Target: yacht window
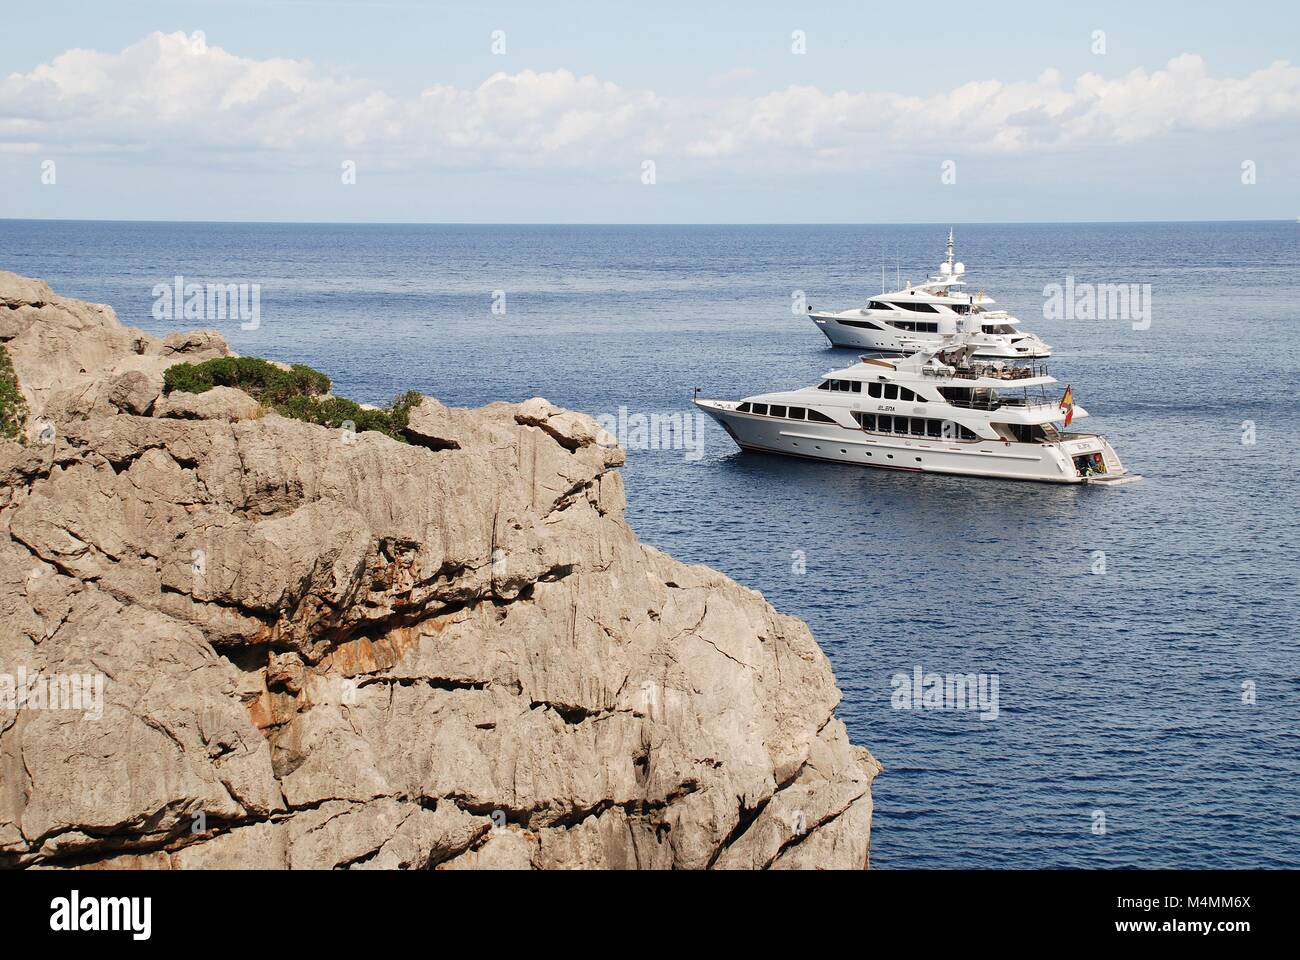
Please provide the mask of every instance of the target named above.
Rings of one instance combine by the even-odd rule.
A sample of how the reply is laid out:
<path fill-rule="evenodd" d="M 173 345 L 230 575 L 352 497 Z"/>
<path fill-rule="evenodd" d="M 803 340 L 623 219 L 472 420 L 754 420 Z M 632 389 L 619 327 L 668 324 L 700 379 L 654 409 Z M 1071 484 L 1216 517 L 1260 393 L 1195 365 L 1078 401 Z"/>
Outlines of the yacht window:
<path fill-rule="evenodd" d="M 926 427 L 925 420 L 920 418 L 911 418 L 911 434 L 918 436 L 924 436 L 926 432 Z"/>
<path fill-rule="evenodd" d="M 873 382 L 868 385 L 868 394 L 870 397 L 879 399 L 882 393 L 881 388 L 882 385 L 878 382 Z"/>
<path fill-rule="evenodd" d="M 807 409 L 808 420 L 823 423 L 836 423 L 833 419 L 813 409 Z"/>
<path fill-rule="evenodd" d="M 892 417 L 886 415 L 882 415 L 877 417 L 879 432 L 887 433 L 891 431 Z"/>
<path fill-rule="evenodd" d="M 926 420 L 926 432 L 928 437 L 937 438 L 941 436 L 941 421 L 933 419 Z"/>
<path fill-rule="evenodd" d="M 769 416 L 784 418 L 786 415 L 786 406 L 771 405 L 769 412 Z"/>
<path fill-rule="evenodd" d="M 898 400 L 898 385 L 890 383 L 884 385 L 884 399 L 889 400 Z"/>
<path fill-rule="evenodd" d="M 911 389 L 904 387 L 899 387 L 899 396 L 902 401 L 911 401 L 915 399 L 915 395 Z"/>
<path fill-rule="evenodd" d="M 934 333 L 938 332 L 938 322 L 927 322 L 923 324 L 926 332 Z"/>
<path fill-rule="evenodd" d="M 908 418 L 895 416 L 893 420 L 893 433 L 896 435 L 905 435 L 909 433 L 908 424 Z"/>
<path fill-rule="evenodd" d="M 788 412 L 788 416 L 792 419 L 801 420 L 805 419 L 805 408 L 795 407 L 789 407 Z"/>
<path fill-rule="evenodd" d="M 851 381 L 851 392 L 856 393 L 861 393 L 862 386 L 861 381 Z"/>
<path fill-rule="evenodd" d="M 748 402 L 744 402 L 739 405 L 738 410 L 740 412 L 746 413 L 750 412 L 751 408 L 751 404 Z"/>
<path fill-rule="evenodd" d="M 962 425 L 958 425 L 961 440 L 973 441 L 979 439 L 973 431 Z"/>
<path fill-rule="evenodd" d="M 861 422 L 864 429 L 874 431 L 876 428 L 876 416 L 872 414 L 863 414 L 861 417 Z"/>
<path fill-rule="evenodd" d="M 892 310 L 895 306 L 890 303 L 882 301 L 871 301 L 869 305 L 869 309 L 888 310 Z"/>
<path fill-rule="evenodd" d="M 895 321 L 894 326 L 899 329 L 908 332 L 914 332 L 915 327 L 914 323 L 907 321 Z"/>
<path fill-rule="evenodd" d="M 912 302 L 902 302 L 898 305 L 905 309 L 913 312 L 924 313 L 938 313 L 937 309 L 932 305 L 928 303 L 911 301 Z"/>
<path fill-rule="evenodd" d="M 878 324 L 864 320 L 850 320 L 841 318 L 837 318 L 836 322 L 843 326 L 853 327 L 880 331 L 885 329 Z"/>
<path fill-rule="evenodd" d="M 768 407 L 766 404 L 754 403 L 752 406 L 752 412 L 759 415 L 767 415 L 768 411 Z"/>
<path fill-rule="evenodd" d="M 818 385 L 818 389 L 826 390 L 830 390 L 830 381 L 824 381 Z"/>

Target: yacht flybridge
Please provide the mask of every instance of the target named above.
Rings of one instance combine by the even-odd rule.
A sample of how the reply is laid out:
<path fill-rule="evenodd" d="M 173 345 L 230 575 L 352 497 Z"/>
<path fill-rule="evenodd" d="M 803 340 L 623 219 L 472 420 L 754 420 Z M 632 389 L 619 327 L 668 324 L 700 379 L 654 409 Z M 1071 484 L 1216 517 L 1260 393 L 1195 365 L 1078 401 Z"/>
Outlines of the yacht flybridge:
<path fill-rule="evenodd" d="M 979 322 L 970 337 L 978 356 L 1009 359 L 1049 357 L 1051 348 L 1036 335 L 1019 329 L 1020 321 L 1003 310 L 993 309 L 994 300 L 982 292 L 971 294 L 963 292 L 965 265 L 953 259 L 953 234 L 950 229 L 947 245 L 947 259 L 940 265 L 938 273 L 916 287 L 909 283 L 902 289 L 872 297 L 864 307 L 838 312 L 814 311 L 809 306 L 808 315 L 835 347 L 849 347 L 874 351 L 909 353 L 941 343 L 943 323 L 973 318 Z"/>
<path fill-rule="evenodd" d="M 862 357 L 857 364 L 828 374 L 820 384 L 797 390 L 756 395 L 740 401 L 695 399 L 695 405 L 717 420 L 742 450 L 767 452 L 828 461 L 913 471 L 1067 483 L 1117 483 L 1139 478 L 1128 473 L 1110 444 L 1102 436 L 1059 429 L 1088 414 L 1074 403 L 1069 387 L 1060 395 L 1048 388 L 1057 383 L 1038 360 L 1019 365 L 974 360 L 977 347 L 968 332 L 947 335 L 941 343 L 899 358 Z"/>

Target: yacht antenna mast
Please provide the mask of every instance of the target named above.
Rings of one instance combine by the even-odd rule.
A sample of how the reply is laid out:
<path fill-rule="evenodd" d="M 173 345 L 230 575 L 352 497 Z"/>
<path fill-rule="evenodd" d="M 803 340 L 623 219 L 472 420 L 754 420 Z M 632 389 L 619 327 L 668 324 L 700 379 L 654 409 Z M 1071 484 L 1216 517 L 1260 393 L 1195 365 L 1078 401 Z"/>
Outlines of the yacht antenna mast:
<path fill-rule="evenodd" d="M 947 261 L 951 274 L 951 269 L 954 263 L 954 237 L 953 230 L 950 226 L 950 230 L 947 242 Z"/>

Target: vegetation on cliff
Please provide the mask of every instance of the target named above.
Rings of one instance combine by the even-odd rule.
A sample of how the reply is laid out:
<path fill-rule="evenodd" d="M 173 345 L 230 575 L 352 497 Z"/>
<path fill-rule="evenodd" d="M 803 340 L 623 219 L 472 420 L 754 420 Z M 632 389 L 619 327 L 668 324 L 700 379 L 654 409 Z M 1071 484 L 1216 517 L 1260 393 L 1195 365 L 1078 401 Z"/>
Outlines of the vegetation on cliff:
<path fill-rule="evenodd" d="M 351 422 L 356 432 L 375 431 L 406 443 L 405 433 L 411 409 L 421 401 L 417 390 L 399 394 L 387 408 L 368 409 L 349 399 L 330 396 L 331 380 L 326 374 L 300 363 L 286 369 L 259 358 L 247 357 L 219 357 L 196 364 L 183 363 L 168 368 L 164 376 L 164 393 L 179 391 L 198 394 L 218 386 L 238 388 L 283 416 L 314 424 L 337 428 Z"/>
<path fill-rule="evenodd" d="M 19 389 L 16 376 L 6 348 L 0 344 L 0 437 L 8 439 L 16 439 L 20 436 L 22 423 L 25 416 L 26 407 Z"/>

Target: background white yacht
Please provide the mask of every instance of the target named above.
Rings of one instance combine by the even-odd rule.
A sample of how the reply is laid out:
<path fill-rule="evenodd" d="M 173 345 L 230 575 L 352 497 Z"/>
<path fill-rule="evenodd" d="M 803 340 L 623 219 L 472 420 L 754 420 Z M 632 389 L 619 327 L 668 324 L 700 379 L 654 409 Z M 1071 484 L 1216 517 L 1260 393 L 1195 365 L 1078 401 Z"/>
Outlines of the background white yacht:
<path fill-rule="evenodd" d="M 1133 481 L 1110 444 L 1099 434 L 1060 431 L 1055 423 L 1088 416 L 1082 408 L 1073 405 L 1071 389 L 1058 397 L 1048 386 L 1058 383 L 1039 361 L 1021 365 L 975 360 L 969 333 L 948 335 L 942 343 L 901 358 L 862 357 L 856 365 L 829 373 L 818 386 L 748 397 L 741 401 L 695 399 L 695 404 L 719 422 L 741 449 L 902 470 L 1069 483 Z"/>
<path fill-rule="evenodd" d="M 815 311 L 809 306 L 808 315 L 834 346 L 885 352 L 909 353 L 942 342 L 941 320 L 978 319 L 978 327 L 970 336 L 977 356 L 1009 359 L 1024 358 L 1044 358 L 1051 355 L 1051 348 L 1037 335 L 1019 329 L 1020 321 L 1003 310 L 991 309 L 995 301 L 982 292 L 972 295 L 957 289 L 964 286 L 965 265 L 953 259 L 953 234 L 950 229 L 947 245 L 947 258 L 940 266 L 938 274 L 914 288 L 909 282 L 903 289 L 874 296 L 864 307 L 838 312 Z"/>

